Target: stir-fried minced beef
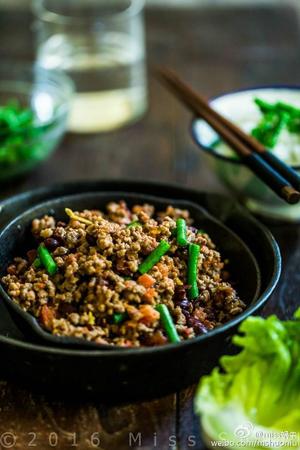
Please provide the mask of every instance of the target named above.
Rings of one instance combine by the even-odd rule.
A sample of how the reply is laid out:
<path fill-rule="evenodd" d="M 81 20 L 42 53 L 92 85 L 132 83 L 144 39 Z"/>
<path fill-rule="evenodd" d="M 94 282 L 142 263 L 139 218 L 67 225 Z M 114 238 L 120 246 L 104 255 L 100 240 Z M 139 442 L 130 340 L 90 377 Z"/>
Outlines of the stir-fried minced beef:
<path fill-rule="evenodd" d="M 228 280 L 220 254 L 208 235 L 194 228 L 188 211 L 174 209 L 171 205 L 163 212 L 156 213 L 152 205 L 135 205 L 130 209 L 125 202 L 108 204 L 106 213 L 95 210 L 86 210 L 75 213 L 86 222 L 66 217 L 65 222 L 57 222 L 54 217 L 45 216 L 32 222 L 32 233 L 37 241 L 37 248 L 41 242 L 52 255 L 57 267 L 56 273 L 50 276 L 43 265 L 36 267 L 37 249 L 30 250 L 24 258 L 16 257 L 2 280 L 11 298 L 25 310 L 37 317 L 42 326 L 55 335 L 81 337 L 99 343 L 123 346 L 159 345 L 169 342 L 158 313 L 155 307 L 162 302 L 168 307 L 180 338 L 190 339 L 228 321 L 246 307 Z M 193 300 L 188 299 L 187 273 L 188 253 L 187 248 L 177 245 L 175 229 L 178 216 L 186 220 L 188 241 L 199 245 L 201 249 L 198 261 L 198 274 L 197 281 L 200 296 Z M 157 248 L 162 239 L 170 244 L 170 250 L 143 276 L 138 272 L 139 266 L 151 252 Z M 222 278 L 223 271 L 227 280 Z"/>

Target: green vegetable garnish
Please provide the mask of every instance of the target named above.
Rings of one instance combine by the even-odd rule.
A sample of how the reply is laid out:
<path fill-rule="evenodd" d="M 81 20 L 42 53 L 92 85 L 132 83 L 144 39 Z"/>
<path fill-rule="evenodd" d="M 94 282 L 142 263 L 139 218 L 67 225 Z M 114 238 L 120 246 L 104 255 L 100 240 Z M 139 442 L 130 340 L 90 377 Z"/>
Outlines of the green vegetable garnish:
<path fill-rule="evenodd" d="M 54 275 L 57 271 L 57 265 L 52 256 L 44 245 L 45 244 L 40 244 L 37 250 L 38 251 L 38 255 L 42 264 L 45 268 L 49 275 Z"/>
<path fill-rule="evenodd" d="M 140 265 L 138 269 L 141 274 L 143 274 L 149 271 L 161 258 L 165 253 L 167 253 L 170 248 L 170 244 L 166 241 L 165 240 L 161 240 L 159 244 L 148 256 Z"/>
<path fill-rule="evenodd" d="M 178 218 L 176 222 L 177 229 L 177 241 L 178 245 L 182 246 L 186 246 L 188 243 L 186 232 L 186 221 L 182 218 Z"/>
<path fill-rule="evenodd" d="M 278 113 L 283 112 L 285 112 L 292 116 L 300 115 L 300 109 L 292 105 L 279 101 L 273 104 L 271 104 L 261 99 L 256 98 L 254 101 L 259 108 L 263 114 L 270 112 Z"/>
<path fill-rule="evenodd" d="M 300 133 L 300 109 L 282 102 L 278 102 L 277 105 L 280 108 L 285 111 L 289 114 L 289 120 L 287 126 L 289 132 L 294 133 Z"/>
<path fill-rule="evenodd" d="M 264 114 L 268 113 L 272 113 L 277 112 L 276 110 L 276 106 L 265 101 L 261 99 L 257 98 L 254 99 L 255 104 L 259 107 L 260 111 Z"/>
<path fill-rule="evenodd" d="M 300 115 L 300 109 L 292 105 L 280 101 L 276 103 L 275 106 L 278 109 L 284 111 L 291 115 Z"/>
<path fill-rule="evenodd" d="M 284 112 L 275 113 L 277 112 L 267 112 L 263 117 L 261 121 L 257 127 L 252 130 L 252 135 L 260 142 L 266 147 L 270 149 L 274 148 L 277 143 L 280 134 L 282 130 L 287 124 L 289 119 L 289 115 Z"/>
<path fill-rule="evenodd" d="M 257 98 L 254 100 L 263 115 L 263 117 L 259 125 L 252 131 L 252 135 L 268 148 L 273 148 L 276 144 L 281 131 L 285 127 L 287 127 L 288 131 L 292 133 L 300 133 L 300 109 L 281 101 L 271 104 L 263 100 Z"/>
<path fill-rule="evenodd" d="M 179 336 L 175 326 L 171 315 L 168 308 L 165 304 L 160 304 L 156 306 L 156 310 L 160 313 L 160 318 L 162 325 L 165 330 L 170 342 L 180 342 L 181 340 Z"/>
<path fill-rule="evenodd" d="M 236 356 L 223 356 L 220 361 L 221 369 L 215 368 L 210 375 L 202 377 L 196 396 L 195 403 L 196 411 L 201 417 L 201 423 L 204 434 L 212 441 L 228 440 L 231 448 L 257 449 L 280 448 L 299 448 L 300 417 L 300 322 L 300 307 L 295 315 L 295 320 L 281 321 L 274 315 L 265 319 L 258 317 L 248 317 L 239 328 L 241 334 L 234 337 L 233 342 L 242 349 Z"/>
<path fill-rule="evenodd" d="M 136 221 L 133 221 L 127 225 L 127 228 L 130 228 L 138 226 L 142 226 L 142 225 L 138 220 L 134 220 Z"/>
<path fill-rule="evenodd" d="M 114 324 L 120 324 L 126 319 L 127 315 L 126 313 L 115 313 L 113 316 L 113 320 Z"/>
<path fill-rule="evenodd" d="M 27 161 L 31 159 L 38 159 L 40 156 L 41 148 L 41 144 L 34 140 L 43 132 L 42 127 L 36 127 L 34 120 L 34 114 L 31 109 L 21 106 L 18 101 L 13 100 L 0 107 L 0 164 L 5 167 L 10 166 L 23 161 Z"/>
<path fill-rule="evenodd" d="M 198 262 L 200 251 L 200 246 L 196 244 L 192 243 L 193 244 L 189 244 L 188 251 L 189 251 L 188 258 L 188 264 L 187 277 L 188 285 L 190 286 L 188 291 L 188 295 L 191 300 L 196 298 L 197 296 L 198 298 L 199 292 L 197 283 L 198 267 Z"/>

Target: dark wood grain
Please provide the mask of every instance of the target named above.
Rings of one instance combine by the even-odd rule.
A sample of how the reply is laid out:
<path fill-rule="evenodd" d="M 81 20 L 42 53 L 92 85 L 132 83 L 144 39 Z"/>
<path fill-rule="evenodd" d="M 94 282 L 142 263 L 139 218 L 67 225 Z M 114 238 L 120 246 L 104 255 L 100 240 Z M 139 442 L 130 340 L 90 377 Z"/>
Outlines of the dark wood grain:
<path fill-rule="evenodd" d="M 171 66 L 205 95 L 211 96 L 226 90 L 257 84 L 299 82 L 300 64 L 300 38 L 297 16 L 292 8 L 284 5 L 275 7 L 210 8 L 171 10 L 165 8 L 147 11 L 148 57 L 150 65 L 163 63 Z M 161 449 L 200 450 L 204 448 L 200 438 L 198 421 L 193 411 L 194 387 L 162 399 L 146 403 L 112 407 L 104 406 L 100 400 L 93 402 L 71 401 L 55 401 L 22 388 L 4 380 L 0 384 L 0 433 L 13 432 L 17 438 L 16 449 L 27 450 L 31 438 L 39 450 L 50 449 L 51 433 L 58 433 L 58 444 L 53 448 L 62 449 L 72 448 L 72 443 L 82 450 L 92 448 L 91 438 L 94 433 L 99 433 L 100 441 L 99 448 L 107 450 L 120 450 L 137 447 L 144 450 Z M 191 141 L 189 133 L 190 116 L 155 80 L 149 78 L 150 106 L 146 117 L 137 124 L 114 133 L 103 135 L 82 136 L 68 134 L 53 157 L 27 178 L 1 185 L 1 197 L 52 182 L 85 179 L 116 178 L 152 179 L 178 182 L 201 189 L 220 192 L 226 191 L 203 162 L 199 151 Z M 299 303 L 300 265 L 300 238 L 299 227 L 269 225 L 280 244 L 284 260 L 284 269 L 280 285 L 265 309 L 263 314 L 276 313 L 281 317 L 289 317 Z M 26 12 L 0 12 L 0 63 L 5 58 L 32 61 L 34 49 L 30 15 Z M 141 433 L 141 447 L 138 440 L 129 447 L 129 432 Z"/>
<path fill-rule="evenodd" d="M 175 395 L 145 403 L 112 407 L 104 406 L 100 401 L 90 402 L 76 401 L 76 395 L 73 401 L 63 401 L 51 400 L 45 396 L 34 394 L 15 385 L 2 381 L 0 385 L 0 440 L 3 433 L 12 433 L 8 438 L 8 442 L 12 442 L 15 437 L 16 443 L 12 448 L 24 450 L 33 446 L 43 450 L 53 447 L 59 450 L 70 448 L 89 449 L 96 448 L 125 450 L 129 448 L 151 449 L 156 444 L 163 443 L 168 442 L 170 436 L 176 436 L 175 419 L 176 410 Z"/>

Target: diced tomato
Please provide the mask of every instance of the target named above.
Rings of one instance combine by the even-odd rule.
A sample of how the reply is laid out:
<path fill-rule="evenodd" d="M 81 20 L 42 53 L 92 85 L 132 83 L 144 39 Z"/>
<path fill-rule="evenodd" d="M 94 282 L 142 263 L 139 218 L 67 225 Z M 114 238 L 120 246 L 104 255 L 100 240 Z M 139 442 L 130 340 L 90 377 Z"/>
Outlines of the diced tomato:
<path fill-rule="evenodd" d="M 143 295 L 143 300 L 147 302 L 152 303 L 154 297 L 156 292 L 154 288 L 149 288 L 145 291 L 147 292 Z"/>
<path fill-rule="evenodd" d="M 54 311 L 51 309 L 46 305 L 42 306 L 39 318 L 41 323 L 45 328 L 50 329 L 52 325 L 53 320 L 55 316 Z"/>
<path fill-rule="evenodd" d="M 142 285 L 146 288 L 150 288 L 154 285 L 155 281 L 155 279 L 151 276 L 147 274 L 144 274 L 140 276 L 139 277 L 137 280 L 138 283 Z"/>
<path fill-rule="evenodd" d="M 141 317 L 140 321 L 141 322 L 148 326 L 152 325 L 152 324 L 158 320 L 159 320 L 160 315 L 158 311 L 155 310 L 152 306 L 148 305 L 144 305 L 140 306 L 139 310 L 142 315 L 142 319 Z"/>
<path fill-rule="evenodd" d="M 182 330 L 182 334 L 188 338 L 192 333 L 193 332 L 193 328 L 185 327 L 187 328 L 185 328 Z"/>

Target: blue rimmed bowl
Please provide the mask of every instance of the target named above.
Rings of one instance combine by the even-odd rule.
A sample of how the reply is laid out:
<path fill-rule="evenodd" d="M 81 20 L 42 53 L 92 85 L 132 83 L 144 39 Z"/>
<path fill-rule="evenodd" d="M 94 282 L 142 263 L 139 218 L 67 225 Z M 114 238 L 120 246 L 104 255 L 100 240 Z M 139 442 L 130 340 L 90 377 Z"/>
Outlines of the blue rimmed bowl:
<path fill-rule="evenodd" d="M 235 155 L 218 150 L 215 144 L 219 141 L 219 137 L 207 123 L 201 119 L 195 118 L 192 123 L 191 130 L 192 136 L 195 142 L 201 150 L 208 164 L 218 177 L 252 212 L 268 218 L 290 222 L 300 222 L 300 205 L 289 205 L 277 196 L 259 179 L 246 167 L 240 161 Z M 284 101 L 300 107 L 300 86 L 282 85 L 256 87 L 228 92 L 214 98 L 209 102 L 216 110 L 248 132 L 260 121 L 261 116 L 257 107 L 254 103 L 254 98 L 259 97 L 271 103 L 278 101 Z M 299 164 L 292 167 L 300 173 L 300 144 L 299 147 Z"/>

